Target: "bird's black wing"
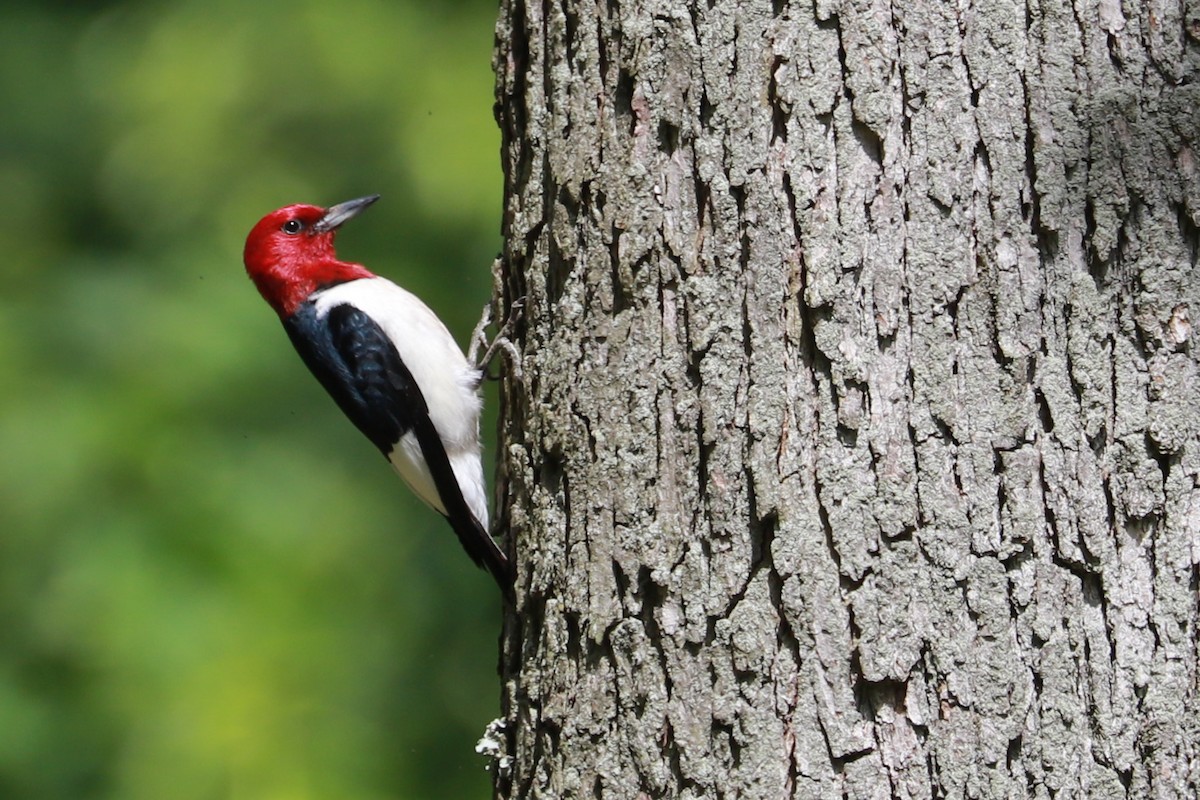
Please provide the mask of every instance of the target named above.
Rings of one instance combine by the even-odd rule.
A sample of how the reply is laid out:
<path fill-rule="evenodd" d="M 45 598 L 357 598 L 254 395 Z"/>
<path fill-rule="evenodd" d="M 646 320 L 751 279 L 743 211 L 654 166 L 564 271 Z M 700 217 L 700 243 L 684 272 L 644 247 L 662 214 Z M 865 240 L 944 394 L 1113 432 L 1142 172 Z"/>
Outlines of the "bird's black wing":
<path fill-rule="evenodd" d="M 488 570 L 506 593 L 511 591 L 512 577 L 507 559 L 467 505 L 421 391 L 390 339 L 370 316 L 350 304 L 335 305 L 322 320 L 307 303 L 284 323 L 298 354 L 352 422 L 388 457 L 402 436 L 411 432 L 420 446 L 450 524 L 469 556 L 480 566 Z"/>

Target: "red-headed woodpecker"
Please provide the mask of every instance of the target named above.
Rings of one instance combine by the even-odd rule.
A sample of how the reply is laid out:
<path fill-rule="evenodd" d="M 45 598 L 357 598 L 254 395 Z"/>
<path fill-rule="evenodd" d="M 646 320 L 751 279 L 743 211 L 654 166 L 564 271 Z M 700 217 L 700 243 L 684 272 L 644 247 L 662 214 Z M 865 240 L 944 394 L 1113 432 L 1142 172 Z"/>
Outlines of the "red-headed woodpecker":
<path fill-rule="evenodd" d="M 339 227 L 378 199 L 373 195 L 326 207 L 291 205 L 268 214 L 249 232 L 244 251 L 245 269 L 268 304 L 275 310 L 300 357 L 354 425 L 381 451 L 399 474 L 421 499 L 445 516 L 473 561 L 490 571 L 507 593 L 513 581 L 507 560 L 490 536 L 478 430 L 481 401 L 478 391 L 482 373 L 466 359 L 442 321 L 415 295 L 359 265 L 338 260 L 332 243 Z"/>

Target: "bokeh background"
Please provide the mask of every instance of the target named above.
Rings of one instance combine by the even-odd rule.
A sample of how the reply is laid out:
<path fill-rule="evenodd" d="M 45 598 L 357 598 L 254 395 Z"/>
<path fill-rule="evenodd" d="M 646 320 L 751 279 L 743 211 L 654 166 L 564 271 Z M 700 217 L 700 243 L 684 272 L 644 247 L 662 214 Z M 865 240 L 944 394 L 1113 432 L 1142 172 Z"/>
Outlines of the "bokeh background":
<path fill-rule="evenodd" d="M 495 7 L 490 0 L 131 1 L 5 3 L 0 14 L 0 799 L 247 798 L 251 800 L 487 797 L 491 784 L 473 744 L 498 710 L 497 647 L 501 600 L 489 578 L 470 563 L 438 516 L 417 502 L 306 373 L 275 318 L 244 275 L 240 255 L 245 233 L 262 214 L 290 202 L 331 203 L 378 191 L 384 198 L 340 233 L 339 251 L 423 295 L 464 343 L 490 291 L 489 263 L 498 251 L 501 184 L 490 65 Z"/>

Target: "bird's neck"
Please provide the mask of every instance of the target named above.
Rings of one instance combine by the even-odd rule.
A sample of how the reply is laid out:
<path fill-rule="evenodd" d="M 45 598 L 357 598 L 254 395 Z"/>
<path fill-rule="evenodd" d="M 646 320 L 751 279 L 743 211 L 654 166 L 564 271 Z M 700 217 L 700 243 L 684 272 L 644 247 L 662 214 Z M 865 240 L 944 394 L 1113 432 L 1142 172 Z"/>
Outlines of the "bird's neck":
<path fill-rule="evenodd" d="M 373 273 L 361 265 L 329 259 L 299 263 L 280 262 L 272 269 L 253 276 L 258 289 L 264 298 L 276 311 L 282 319 L 288 319 L 314 292 L 326 287 L 354 280 L 374 277 Z"/>

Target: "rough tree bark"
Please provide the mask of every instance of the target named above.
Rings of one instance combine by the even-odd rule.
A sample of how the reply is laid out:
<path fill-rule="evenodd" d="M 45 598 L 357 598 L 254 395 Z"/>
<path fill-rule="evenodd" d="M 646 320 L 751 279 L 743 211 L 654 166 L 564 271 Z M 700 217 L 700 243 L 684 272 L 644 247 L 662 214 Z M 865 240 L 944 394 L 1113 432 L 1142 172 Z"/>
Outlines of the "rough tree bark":
<path fill-rule="evenodd" d="M 1163 2 L 784 0 L 502 0 L 497 40 L 498 116 L 504 139 L 506 259 L 497 276 L 506 303 L 523 296 L 523 377 L 505 381 L 501 472 L 519 572 L 518 605 L 506 622 L 503 666 L 513 767 L 496 789 L 508 798 L 1194 797 L 1200 794 L 1197 629 L 1200 546 L 1200 381 L 1189 313 L 1200 301 L 1196 261 L 1200 218 L 1198 8 Z"/>

